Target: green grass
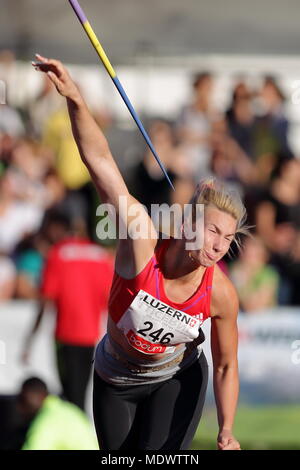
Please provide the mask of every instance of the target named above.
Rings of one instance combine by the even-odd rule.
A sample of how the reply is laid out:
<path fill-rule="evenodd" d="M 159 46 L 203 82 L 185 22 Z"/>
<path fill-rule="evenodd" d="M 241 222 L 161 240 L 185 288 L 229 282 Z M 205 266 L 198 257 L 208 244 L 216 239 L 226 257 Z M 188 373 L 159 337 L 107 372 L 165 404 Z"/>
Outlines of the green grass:
<path fill-rule="evenodd" d="M 235 421 L 234 434 L 241 444 L 242 449 L 247 450 L 300 450 L 300 405 L 279 405 L 275 406 L 240 406 L 237 412 Z M 192 445 L 192 449 L 198 450 L 211 449 L 216 449 L 216 439 L 218 431 L 216 413 L 216 409 L 207 409 L 204 413 Z"/>

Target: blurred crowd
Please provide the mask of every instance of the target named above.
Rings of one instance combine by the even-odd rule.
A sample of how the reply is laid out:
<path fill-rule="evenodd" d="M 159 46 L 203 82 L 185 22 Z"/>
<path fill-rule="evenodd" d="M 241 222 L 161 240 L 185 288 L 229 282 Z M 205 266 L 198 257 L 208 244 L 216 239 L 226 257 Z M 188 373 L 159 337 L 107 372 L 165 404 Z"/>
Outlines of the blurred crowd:
<path fill-rule="evenodd" d="M 195 75 L 191 84 L 193 97 L 170 121 L 159 117 L 149 119 L 148 131 L 159 155 L 175 185 L 176 191 L 170 191 L 161 171 L 148 149 L 140 150 L 138 155 L 133 155 L 129 170 L 124 175 L 131 192 L 150 210 L 151 204 L 176 203 L 184 204 L 188 201 L 198 180 L 206 175 L 214 175 L 238 189 L 247 207 L 249 224 L 253 226 L 253 237 L 243 241 L 243 251 L 233 250 L 233 256 L 227 258 L 222 265 L 234 282 L 239 292 L 242 312 L 251 312 L 278 305 L 300 305 L 300 296 L 297 281 L 300 274 L 300 203 L 300 160 L 293 153 L 288 140 L 289 122 L 285 114 L 285 96 L 273 76 L 264 76 L 261 87 L 254 89 L 248 84 L 247 77 L 239 77 L 234 82 L 229 107 L 223 113 L 214 108 L 212 97 L 216 88 L 215 77 L 209 72 L 202 72 Z M 21 110 L 11 106 L 9 102 L 1 105 L 0 124 L 0 300 L 16 298 L 33 299 L 39 297 L 39 283 L 43 266 L 48 251 L 59 238 L 51 221 L 52 213 L 68 215 L 72 223 L 73 233 L 96 241 L 96 210 L 99 200 L 73 140 L 65 103 L 54 90 L 47 76 L 42 76 L 43 85 L 39 94 Z M 95 116 L 114 148 L 114 131 L 119 125 L 108 113 L 102 113 L 101 106 Z M 0 55 L 3 70 L 10 67 L 14 57 L 9 51 Z"/>
<path fill-rule="evenodd" d="M 136 170 L 131 191 L 149 208 L 151 202 L 178 202 L 182 204 L 188 200 L 198 180 L 203 176 L 214 175 L 240 192 L 248 211 L 248 224 L 252 226 L 252 236 L 242 241 L 242 250 L 234 249 L 221 265 L 233 281 L 239 294 L 241 311 L 250 313 L 280 305 L 300 305 L 298 282 L 300 275 L 300 161 L 290 147 L 288 138 L 289 122 L 285 114 L 285 98 L 275 78 L 270 76 L 264 77 L 260 89 L 253 89 L 248 85 L 246 77 L 237 79 L 232 90 L 231 102 L 225 112 L 214 109 L 212 100 L 215 84 L 215 77 L 210 72 L 202 72 L 193 77 L 193 100 L 185 105 L 171 123 L 155 119 L 150 128 L 150 133 L 159 154 L 174 180 L 176 191 L 171 193 L 163 180 L 153 158 L 148 151 Z"/>
<path fill-rule="evenodd" d="M 239 191 L 246 206 L 252 235 L 242 240 L 242 249 L 233 246 L 230 254 L 219 264 L 236 286 L 239 295 L 241 312 L 250 314 L 280 305 L 300 306 L 300 291 L 297 284 L 300 277 L 300 161 L 288 144 L 289 122 L 285 112 L 285 97 L 275 77 L 265 76 L 260 87 L 250 86 L 247 77 L 239 77 L 234 81 L 229 107 L 223 112 L 213 107 L 213 96 L 217 82 L 211 72 L 203 71 L 194 75 L 191 85 L 191 100 L 169 120 L 159 117 L 149 117 L 148 130 L 153 143 L 175 186 L 175 192 L 171 190 L 148 148 L 140 149 L 138 145 L 129 153 L 130 163 L 123 173 L 131 193 L 150 210 L 152 204 L 188 203 L 199 178 L 214 175 Z M 90 260 L 99 254 L 88 243 L 101 243 L 107 253 L 102 275 L 104 286 L 113 273 L 114 241 L 98 240 L 96 234 L 96 209 L 100 201 L 88 173 L 81 160 L 72 135 L 65 101 L 56 93 L 47 76 L 41 75 L 42 87 L 38 95 L 20 109 L 11 105 L 8 99 L 0 107 L 0 302 L 15 299 L 40 299 L 45 291 L 51 293 L 56 281 L 56 296 L 66 298 L 70 277 L 67 264 L 52 263 L 56 245 L 65 240 L 67 227 L 68 242 L 72 247 L 64 245 L 69 261 L 74 255 L 74 239 L 81 258 L 84 249 Z M 72 351 L 60 349 L 57 353 L 59 361 L 69 365 L 69 370 L 77 370 L 70 361 L 82 362 L 81 370 L 89 370 L 96 338 L 94 320 L 90 331 L 81 336 L 83 329 L 78 321 L 78 338 L 71 337 Z M 94 117 L 108 138 L 112 148 L 119 147 L 125 154 L 126 139 L 120 139 L 117 120 L 100 106 Z M 65 398 L 83 408 L 88 376 L 78 385 L 74 376 L 64 377 L 60 372 Z M 16 60 L 10 51 L 2 51 L 0 55 L 0 78 L 9 86 L 5 73 Z M 70 302 L 76 305 L 82 285 L 82 266 L 80 262 L 71 274 L 78 279 L 78 288 L 74 290 L 65 310 L 70 312 Z M 27 386 L 40 397 L 39 410 L 48 396 L 46 385 L 34 378 Z M 71 338 L 64 336 L 68 329 L 68 320 L 63 316 L 63 334 L 55 339 L 68 344 Z M 95 273 L 89 268 L 86 284 L 92 284 L 88 277 L 95 280 L 94 292 L 87 294 L 94 298 L 97 290 Z M 65 283 L 59 287 L 56 274 L 65 272 Z M 59 410 L 62 405 L 48 398 L 47 405 Z M 94 306 L 90 304 L 91 312 L 99 307 L 96 301 Z M 32 332 L 40 321 L 39 316 Z M 77 398 L 71 396 L 75 389 Z M 103 297 L 108 298 L 107 288 Z"/>

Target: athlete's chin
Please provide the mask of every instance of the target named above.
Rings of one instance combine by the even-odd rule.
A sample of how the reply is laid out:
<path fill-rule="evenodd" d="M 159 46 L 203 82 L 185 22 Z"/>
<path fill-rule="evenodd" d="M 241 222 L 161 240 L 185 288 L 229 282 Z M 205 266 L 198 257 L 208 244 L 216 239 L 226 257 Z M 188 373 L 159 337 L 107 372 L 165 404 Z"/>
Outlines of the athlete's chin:
<path fill-rule="evenodd" d="M 205 267 L 209 267 L 213 266 L 218 263 L 218 261 L 222 258 L 218 257 L 213 257 L 209 255 L 204 252 L 205 253 L 201 253 L 200 258 L 200 264 Z"/>
<path fill-rule="evenodd" d="M 207 260 L 207 259 L 205 260 L 201 260 L 200 262 L 202 266 L 206 267 L 210 267 L 216 264 L 217 261 Z"/>

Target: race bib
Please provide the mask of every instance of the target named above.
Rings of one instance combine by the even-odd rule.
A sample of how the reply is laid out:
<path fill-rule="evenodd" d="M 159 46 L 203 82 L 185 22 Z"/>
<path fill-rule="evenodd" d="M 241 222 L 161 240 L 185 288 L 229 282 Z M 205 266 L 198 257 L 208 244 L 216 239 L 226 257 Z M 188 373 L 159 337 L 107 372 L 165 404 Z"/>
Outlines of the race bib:
<path fill-rule="evenodd" d="M 145 354 L 172 353 L 175 349 L 174 345 L 193 341 L 198 336 L 200 327 L 203 321 L 184 312 L 176 309 L 161 301 L 144 291 L 140 290 L 127 310 L 119 321 L 117 325 L 124 333 L 128 341 L 132 347 Z"/>

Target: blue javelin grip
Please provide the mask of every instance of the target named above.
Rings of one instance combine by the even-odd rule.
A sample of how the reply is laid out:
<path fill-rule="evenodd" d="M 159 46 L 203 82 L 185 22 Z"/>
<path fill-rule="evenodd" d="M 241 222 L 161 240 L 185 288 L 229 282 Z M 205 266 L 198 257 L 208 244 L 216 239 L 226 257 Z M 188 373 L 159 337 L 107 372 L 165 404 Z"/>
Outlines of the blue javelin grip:
<path fill-rule="evenodd" d="M 156 160 L 164 174 L 166 178 L 173 190 L 175 189 L 162 163 L 159 158 L 149 137 L 142 123 L 137 115 L 122 85 L 117 77 L 111 77 L 113 81 L 124 101 L 129 111 L 141 132 L 145 140 L 152 152 Z"/>

